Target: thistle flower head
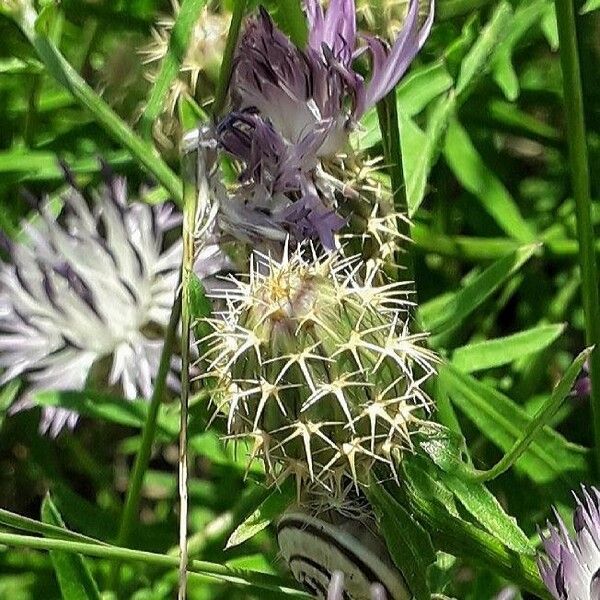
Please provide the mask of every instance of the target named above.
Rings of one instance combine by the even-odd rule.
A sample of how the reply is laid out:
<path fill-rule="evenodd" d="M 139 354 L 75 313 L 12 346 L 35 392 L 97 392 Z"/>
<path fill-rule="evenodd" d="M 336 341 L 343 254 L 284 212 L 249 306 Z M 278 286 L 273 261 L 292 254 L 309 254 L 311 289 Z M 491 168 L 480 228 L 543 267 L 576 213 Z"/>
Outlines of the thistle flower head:
<path fill-rule="evenodd" d="M 557 526 L 548 523 L 549 534 L 542 538 L 545 552 L 538 560 L 539 570 L 545 585 L 556 600 L 594 600 L 600 597 L 600 492 L 594 487 L 582 487 L 581 498 L 576 497 L 577 506 L 573 516 L 574 536 L 570 535 L 562 519 L 556 514 Z"/>
<path fill-rule="evenodd" d="M 152 207 L 138 202 L 127 204 L 127 191 L 124 179 L 113 179 L 94 196 L 88 199 L 73 187 L 63 198 L 64 206 L 59 216 L 55 215 L 49 203 L 42 204 L 37 223 L 24 223 L 22 238 L 10 244 L 11 262 L 0 264 L 0 369 L 0 385 L 18 376 L 27 380 L 27 388 L 14 408 L 29 407 L 38 390 L 78 390 L 84 388 L 91 370 L 102 378 L 102 383 L 117 389 L 129 398 L 150 396 L 162 346 L 162 338 L 174 297 L 182 251 L 180 241 L 165 247 L 164 235 L 181 220 L 168 205 Z M 62 409 L 45 408 L 40 429 L 56 435 L 65 424 L 74 425 L 78 415 Z M 208 275 L 220 268 L 221 258 L 215 245 L 203 252 L 200 275 Z"/>
<path fill-rule="evenodd" d="M 256 256 L 248 281 L 232 280 L 235 287 L 220 294 L 229 307 L 222 316 L 209 321 L 215 330 L 208 338 L 209 347 L 203 360 L 207 362 L 209 376 L 216 379 L 218 392 L 214 395 L 218 410 L 227 416 L 228 433 L 234 437 L 245 436 L 254 441 L 253 456 L 261 456 L 272 481 L 284 473 L 296 476 L 300 488 L 306 481 L 315 481 L 330 489 L 336 489 L 345 474 L 355 482 L 364 481 L 370 466 L 377 461 L 394 470 L 394 453 L 411 446 L 410 433 L 418 427 L 429 402 L 420 386 L 433 372 L 434 355 L 419 345 L 423 337 L 409 332 L 406 291 L 402 284 L 386 284 L 378 268 L 365 268 L 361 261 L 342 258 L 337 254 L 319 256 L 305 244 L 292 252 L 285 251 L 281 261 L 262 255 Z"/>
<path fill-rule="evenodd" d="M 329 163 L 347 153 L 349 133 L 366 110 L 382 98 L 396 85 L 424 43 L 432 24 L 433 8 L 430 4 L 428 16 L 421 28 L 418 22 L 418 0 L 412 1 L 402 30 L 392 48 L 378 38 L 363 36 L 366 45 L 359 47 L 354 0 L 332 0 L 325 12 L 318 0 L 306 0 L 305 4 L 309 27 L 309 38 L 305 48 L 299 49 L 278 29 L 263 8 L 255 18 L 250 19 L 240 40 L 230 88 L 234 111 L 222 120 L 216 131 L 220 146 L 241 165 L 239 195 L 246 210 L 267 211 L 279 230 L 284 229 L 295 238 L 319 240 L 328 250 L 335 247 L 334 236 L 346 222 L 339 208 L 344 198 L 340 191 L 347 188 L 342 180 L 332 174 Z M 371 57 L 371 74 L 367 82 L 354 68 L 354 60 L 364 49 Z"/>

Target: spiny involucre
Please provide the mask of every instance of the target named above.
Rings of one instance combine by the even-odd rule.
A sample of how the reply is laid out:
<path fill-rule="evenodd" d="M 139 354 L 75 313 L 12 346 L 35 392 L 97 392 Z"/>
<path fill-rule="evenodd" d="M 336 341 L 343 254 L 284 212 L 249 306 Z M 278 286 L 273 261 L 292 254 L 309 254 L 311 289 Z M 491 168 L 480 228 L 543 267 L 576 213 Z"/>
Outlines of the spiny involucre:
<path fill-rule="evenodd" d="M 228 305 L 226 310 L 208 321 L 214 330 L 204 339 L 205 351 L 203 358 L 206 376 L 216 382 L 214 396 L 218 411 L 226 415 L 230 437 L 250 437 L 254 442 L 252 457 L 261 456 L 270 480 L 292 473 L 300 486 L 307 481 L 318 482 L 330 489 L 338 489 L 345 474 L 357 484 L 366 480 L 369 468 L 376 462 L 387 465 L 395 476 L 394 461 L 404 449 L 411 447 L 410 433 L 417 430 L 431 403 L 420 386 L 434 371 L 435 355 L 420 345 L 425 335 L 409 333 L 407 286 L 401 283 L 384 283 L 382 271 L 355 258 L 345 258 L 336 253 L 318 256 L 313 248 L 302 244 L 294 253 L 285 249 L 281 261 L 261 254 L 255 254 L 248 282 L 232 278 L 233 288 L 217 294 Z"/>

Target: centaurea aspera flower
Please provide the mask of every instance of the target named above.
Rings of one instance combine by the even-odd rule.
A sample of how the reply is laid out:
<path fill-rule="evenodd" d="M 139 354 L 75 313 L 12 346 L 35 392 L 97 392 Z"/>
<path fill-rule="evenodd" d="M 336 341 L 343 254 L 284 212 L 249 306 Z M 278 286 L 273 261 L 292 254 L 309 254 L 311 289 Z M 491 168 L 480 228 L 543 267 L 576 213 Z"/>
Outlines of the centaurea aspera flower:
<path fill-rule="evenodd" d="M 334 234 L 346 222 L 338 213 L 339 197 L 352 191 L 330 171 L 328 163 L 347 152 L 348 135 L 364 113 L 394 88 L 426 40 L 433 21 L 433 3 L 423 26 L 418 25 L 418 0 L 412 1 L 402 30 L 392 47 L 372 36 L 362 36 L 365 44 L 359 47 L 354 0 L 332 0 L 325 12 L 318 0 L 305 0 L 309 29 L 308 45 L 300 50 L 278 29 L 264 9 L 248 23 L 240 41 L 230 90 L 235 110 L 221 121 L 216 132 L 222 148 L 244 165 L 242 176 L 244 206 L 254 205 L 300 240 L 307 237 L 320 240 L 327 248 L 333 247 Z M 353 67 L 357 55 L 365 53 L 371 55 L 371 74 L 367 82 Z"/>
<path fill-rule="evenodd" d="M 87 199 L 75 187 L 63 196 L 64 207 L 57 217 L 48 202 L 43 204 L 36 222 L 25 222 L 20 240 L 9 244 L 10 262 L 0 264 L 0 369 L 0 385 L 19 376 L 26 380 L 25 390 L 13 408 L 25 408 L 32 405 L 34 395 L 41 390 L 81 390 L 91 377 L 98 376 L 105 385 L 130 399 L 150 396 L 162 346 L 162 339 L 174 298 L 182 254 L 181 241 L 176 241 L 165 248 L 164 235 L 181 221 L 169 205 L 151 206 L 138 202 L 128 204 L 125 179 L 113 178 L 94 196 Z M 40 428 L 56 436 L 64 425 L 74 426 L 77 414 L 60 408 L 44 408 Z M 199 276 L 209 276 L 220 268 L 223 261 L 215 245 L 203 249 L 199 264 Z"/>
<path fill-rule="evenodd" d="M 597 600 L 600 596 L 600 492 L 594 487 L 582 487 L 581 498 L 576 497 L 577 505 L 573 516 L 574 536 L 570 536 L 562 519 L 556 514 L 557 526 L 548 523 L 549 534 L 542 539 L 545 551 L 538 561 L 540 572 L 546 586 L 556 600 Z"/>
<path fill-rule="evenodd" d="M 385 283 L 377 267 L 368 267 L 360 260 L 343 258 L 337 253 L 321 256 L 304 244 L 293 251 L 285 251 L 281 260 L 259 254 L 254 257 L 248 282 L 231 277 L 230 288 L 215 294 L 227 303 L 227 310 L 209 321 L 214 331 L 206 337 L 202 371 L 215 382 L 213 398 L 219 412 L 227 417 L 228 434 L 254 441 L 253 455 L 262 459 L 271 482 L 290 473 L 296 478 L 300 490 L 309 481 L 335 491 L 345 475 L 357 483 L 367 481 L 369 469 L 375 461 L 387 467 L 392 475 L 402 450 L 411 447 L 411 435 L 420 428 L 430 402 L 420 386 L 434 371 L 435 356 L 420 344 L 424 336 L 410 333 L 407 290 L 403 283 Z"/>

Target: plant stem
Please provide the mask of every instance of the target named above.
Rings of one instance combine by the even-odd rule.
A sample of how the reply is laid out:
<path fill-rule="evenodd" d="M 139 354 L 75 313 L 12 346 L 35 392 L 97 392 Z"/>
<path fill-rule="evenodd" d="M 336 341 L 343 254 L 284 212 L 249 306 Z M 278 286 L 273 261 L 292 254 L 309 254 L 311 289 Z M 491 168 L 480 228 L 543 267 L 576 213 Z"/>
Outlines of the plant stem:
<path fill-rule="evenodd" d="M 232 17 L 225 48 L 220 69 L 218 84 L 212 109 L 213 117 L 217 118 L 221 112 L 225 104 L 233 67 L 233 60 L 241 27 L 242 20 L 246 10 L 247 0 L 235 0 Z"/>
<path fill-rule="evenodd" d="M 184 188 L 183 192 L 184 202 L 182 280 L 182 322 L 181 345 L 182 364 L 181 381 L 181 403 L 179 445 L 179 495 L 180 499 L 179 532 L 179 550 L 180 554 L 178 599 L 182 600 L 186 599 L 188 551 L 187 547 L 188 493 L 187 485 L 188 471 L 188 446 L 187 438 L 190 383 L 190 359 L 191 301 L 190 297 L 195 255 L 195 235 L 198 200 L 198 191 L 197 178 L 199 154 L 197 140 L 194 136 L 189 148 L 185 136 L 182 144 L 182 155 L 181 162 Z"/>
<path fill-rule="evenodd" d="M 403 216 L 397 219 L 398 232 L 406 239 L 410 241 L 410 227 L 407 220 L 408 214 L 408 208 L 401 156 L 400 137 L 395 88 L 383 99 L 377 105 L 378 118 L 382 134 L 382 140 L 386 164 L 388 168 L 391 182 L 394 208 L 396 212 Z M 411 249 L 407 248 L 402 252 L 398 252 L 398 262 L 402 270 L 398 278 L 409 281 L 414 281 L 414 269 Z"/>
<path fill-rule="evenodd" d="M 181 183 L 178 178 L 169 167 L 158 155 L 154 147 L 135 134 L 131 129 L 85 81 L 67 61 L 49 38 L 36 31 L 35 24 L 38 16 L 33 7 L 27 6 L 19 16 L 18 23 L 23 32 L 35 49 L 51 75 L 75 97 L 77 101 L 92 113 L 96 121 L 119 143 L 129 150 L 134 157 L 155 176 L 158 181 L 171 194 L 174 201 L 181 205 L 182 201 Z"/>
<path fill-rule="evenodd" d="M 153 85 L 145 108 L 140 118 L 140 128 L 144 137 L 150 138 L 152 134 L 152 127 L 162 111 L 169 88 L 179 72 L 189 46 L 190 39 L 201 12 L 207 0 L 184 0 L 179 10 L 175 24 L 170 35 L 167 52 L 163 59 L 160 70 Z"/>
<path fill-rule="evenodd" d="M 181 311 L 181 297 L 178 292 L 173 305 L 162 351 L 154 388 L 150 401 L 147 416 L 143 428 L 141 444 L 135 460 L 131 478 L 128 488 L 119 530 L 117 537 L 117 544 L 121 546 L 127 545 L 137 516 L 144 477 L 149 463 L 156 430 L 159 410 L 166 387 L 166 381 L 170 368 Z M 115 564 L 111 583 L 116 584 L 118 575 L 118 564 Z"/>
<path fill-rule="evenodd" d="M 590 182 L 583 103 L 581 76 L 577 44 L 574 1 L 570 0 L 555 0 L 560 48 L 560 55 L 563 78 L 563 85 L 571 180 L 574 199 L 579 243 L 579 259 L 582 282 L 582 298 L 585 317 L 586 345 L 597 346 L 600 342 L 600 310 L 598 288 L 598 274 L 594 249 L 594 234 L 591 211 Z M 600 348 L 592 352 L 590 359 L 590 376 L 592 385 L 591 398 L 596 459 L 596 467 L 600 472 Z"/>
<path fill-rule="evenodd" d="M 57 539 L 40 538 L 32 536 L 0 532 L 0 544 L 15 547 L 22 547 L 40 550 L 56 550 L 121 561 L 139 561 L 168 569 L 177 568 L 178 564 L 178 558 L 164 554 L 159 554 L 110 545 L 104 545 Z M 307 594 L 282 584 L 282 580 L 275 576 L 257 572 L 231 568 L 215 563 L 197 560 L 192 560 L 189 565 L 190 572 L 211 576 L 215 579 L 247 587 L 256 587 L 264 590 L 286 592 L 292 597 L 303 598 L 311 598 Z"/>

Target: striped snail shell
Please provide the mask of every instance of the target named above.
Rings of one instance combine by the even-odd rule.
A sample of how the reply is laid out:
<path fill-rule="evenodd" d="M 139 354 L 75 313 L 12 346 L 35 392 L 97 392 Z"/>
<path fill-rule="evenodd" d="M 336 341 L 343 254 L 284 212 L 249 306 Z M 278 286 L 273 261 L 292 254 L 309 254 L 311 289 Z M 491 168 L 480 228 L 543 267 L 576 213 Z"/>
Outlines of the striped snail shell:
<path fill-rule="evenodd" d="M 363 522 L 338 515 L 312 516 L 296 507 L 284 513 L 277 526 L 278 543 L 282 555 L 296 579 L 316 598 L 325 600 L 333 573 L 340 572 L 344 574 L 345 590 L 342 596 L 344 600 L 370 600 L 373 583 L 380 583 L 388 600 L 409 600 L 413 597 L 403 576 L 393 564 L 383 541 Z"/>

